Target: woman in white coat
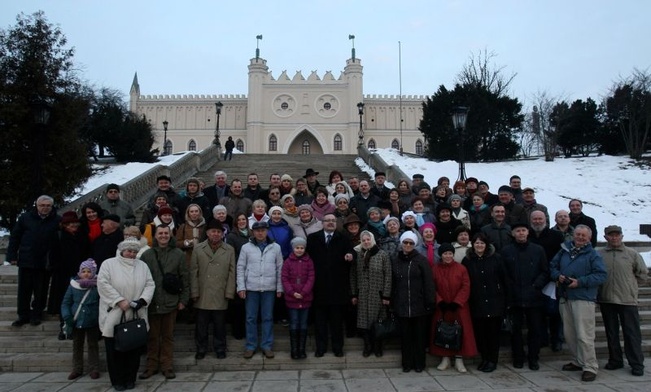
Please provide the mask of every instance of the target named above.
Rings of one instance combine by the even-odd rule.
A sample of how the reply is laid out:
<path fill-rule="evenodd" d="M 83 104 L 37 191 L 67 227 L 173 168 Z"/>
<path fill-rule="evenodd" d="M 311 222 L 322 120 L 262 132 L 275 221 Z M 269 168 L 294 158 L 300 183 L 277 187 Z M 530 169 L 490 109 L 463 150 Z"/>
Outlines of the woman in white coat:
<path fill-rule="evenodd" d="M 97 285 L 100 297 L 99 324 L 106 348 L 106 361 L 111 382 L 116 392 L 134 388 L 136 377 L 140 364 L 141 348 L 125 352 L 116 351 L 113 333 L 115 326 L 120 323 L 124 311 L 128 320 L 132 318 L 134 310 L 138 311 L 138 316 L 147 320 L 147 304 L 151 302 L 154 292 L 155 284 L 148 266 L 136 256 L 142 245 L 136 238 L 127 238 L 118 245 L 119 255 L 104 261 L 100 269 Z"/>

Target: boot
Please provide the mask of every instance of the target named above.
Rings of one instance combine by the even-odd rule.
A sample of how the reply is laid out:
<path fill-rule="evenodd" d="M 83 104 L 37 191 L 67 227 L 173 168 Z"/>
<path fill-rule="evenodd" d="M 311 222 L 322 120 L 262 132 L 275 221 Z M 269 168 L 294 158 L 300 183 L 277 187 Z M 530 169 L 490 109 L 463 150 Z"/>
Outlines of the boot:
<path fill-rule="evenodd" d="M 299 334 L 298 330 L 290 330 L 290 336 L 291 358 L 293 359 L 299 359 Z"/>
<path fill-rule="evenodd" d="M 374 355 L 377 357 L 382 357 L 383 355 L 383 341 L 379 339 L 375 339 L 373 342 L 373 347 Z"/>
<path fill-rule="evenodd" d="M 456 357 L 455 360 L 455 367 L 458 372 L 462 373 L 466 373 L 467 371 L 464 365 L 462 357 Z"/>
<path fill-rule="evenodd" d="M 307 358 L 306 351 L 307 329 L 303 329 L 298 331 L 299 333 L 299 337 L 298 341 L 299 345 L 298 350 L 299 359 L 303 359 Z"/>
<path fill-rule="evenodd" d="M 442 357 L 440 364 L 437 367 L 438 370 L 443 371 L 449 368 L 451 364 L 450 358 L 448 357 Z"/>
<path fill-rule="evenodd" d="M 364 347 L 363 350 L 363 357 L 369 357 L 372 351 L 372 345 L 371 338 L 370 334 L 368 330 L 363 330 L 362 334 L 363 338 Z"/>

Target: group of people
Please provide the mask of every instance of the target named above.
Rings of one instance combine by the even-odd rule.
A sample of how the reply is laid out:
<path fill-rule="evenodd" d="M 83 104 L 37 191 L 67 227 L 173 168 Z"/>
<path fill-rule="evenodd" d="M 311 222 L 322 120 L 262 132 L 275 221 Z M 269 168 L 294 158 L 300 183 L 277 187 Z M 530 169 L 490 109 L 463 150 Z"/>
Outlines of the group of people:
<path fill-rule="evenodd" d="M 363 356 L 383 356 L 383 342 L 374 335 L 374 324 L 393 311 L 400 327 L 403 372 L 424 370 L 426 350 L 442 359 L 437 368 L 442 371 L 453 365 L 460 372 L 466 372 L 463 359 L 482 356 L 478 369 L 490 373 L 498 367 L 499 337 L 506 320 L 510 321 L 513 367 L 522 368 L 526 358 L 529 368 L 537 371 L 540 346 L 549 345 L 557 352 L 564 340 L 574 358 L 563 370 L 581 370 L 583 381 L 594 381 L 598 367 L 594 347 L 594 312 L 598 300 L 605 323 L 609 352 L 608 369 L 619 369 L 624 364 L 618 336 L 620 321 L 624 330 L 625 354 L 635 376 L 644 374 L 637 302 L 637 285 L 646 279 L 647 269 L 638 253 L 622 244 L 622 229 L 614 225 L 605 228 L 606 248 L 596 250 L 596 223 L 583 213 L 581 200 L 570 200 L 569 210 L 555 213 L 556 226 L 550 227 L 547 208 L 536 201 L 533 188 L 520 189 L 521 179 L 516 175 L 494 195 L 486 182 L 472 178 L 452 184 L 443 176 L 432 189 L 419 173 L 389 189 L 385 174 L 376 171 L 373 182 L 331 171 L 326 185 L 319 184 L 317 171 L 307 169 L 305 175 L 295 180 L 288 174 L 271 174 L 267 190 L 262 188 L 256 173 L 248 174 L 245 187 L 240 179 L 228 180 L 223 170 L 215 173 L 215 184 L 207 186 L 195 178 L 188 179 L 184 190 L 176 193 L 168 176 L 159 176 L 156 190 L 137 228 L 132 208 L 119 198 L 119 185 L 108 185 L 104 202 L 83 205 L 80 218 L 73 210 L 57 216 L 50 196 L 40 196 L 34 210 L 21 215 L 11 235 L 7 259 L 19 267 L 18 318 L 12 325 L 39 324 L 44 310 L 61 316 L 60 339 L 73 338 L 73 369 L 70 380 L 83 375 L 83 344 L 87 340 L 90 377 L 99 378 L 97 340 L 99 330 L 104 338 L 109 374 L 116 391 L 134 388 L 142 349 L 125 352 L 114 349 L 113 327 L 136 314 L 148 322 L 147 367 L 139 377 L 144 380 L 161 371 L 166 378 L 175 378 L 172 359 L 176 318 L 185 317 L 195 324 L 196 360 L 201 360 L 212 350 L 219 360 L 227 356 L 226 321 L 231 321 L 233 337 L 245 340 L 244 358 L 252 358 L 259 349 L 266 358 L 274 358 L 274 321 L 287 319 L 292 359 L 305 359 L 309 314 L 314 321 L 315 357 L 323 357 L 329 348 L 336 357 L 344 356 L 344 334 L 363 338 Z M 442 321 L 459 324 L 463 330 L 460 348 L 452 350 L 436 343 Z M 526 353 L 522 330 L 527 325 Z M 210 325 L 214 341 L 209 345 Z"/>

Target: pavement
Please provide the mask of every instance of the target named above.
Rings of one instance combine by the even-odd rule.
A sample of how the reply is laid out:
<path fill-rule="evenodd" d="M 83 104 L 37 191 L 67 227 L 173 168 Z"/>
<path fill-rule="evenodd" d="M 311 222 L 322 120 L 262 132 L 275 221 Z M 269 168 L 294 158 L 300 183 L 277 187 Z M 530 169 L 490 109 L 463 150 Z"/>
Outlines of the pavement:
<path fill-rule="evenodd" d="M 565 361 L 552 361 L 547 363 L 541 362 L 541 370 L 515 369 L 502 363 L 494 373 L 483 373 L 469 366 L 467 374 L 461 374 L 452 369 L 440 371 L 432 367 L 421 373 L 403 373 L 400 368 L 382 369 L 309 370 L 193 372 L 178 372 L 176 379 L 166 381 L 160 373 L 145 381 L 138 380 L 134 391 L 179 392 L 209 391 L 274 392 L 368 392 L 475 391 L 530 391 L 545 392 L 568 391 L 646 391 L 651 391 L 651 370 L 641 377 L 632 376 L 627 368 L 611 371 L 601 369 L 595 382 L 580 382 L 581 372 L 564 372 L 560 370 Z M 0 374 L 0 392 L 11 391 L 30 392 L 34 391 L 85 392 L 113 391 L 106 373 L 96 380 L 92 380 L 86 375 L 74 381 L 67 381 L 67 373 L 60 372 L 46 373 L 29 373 L 8 372 Z"/>

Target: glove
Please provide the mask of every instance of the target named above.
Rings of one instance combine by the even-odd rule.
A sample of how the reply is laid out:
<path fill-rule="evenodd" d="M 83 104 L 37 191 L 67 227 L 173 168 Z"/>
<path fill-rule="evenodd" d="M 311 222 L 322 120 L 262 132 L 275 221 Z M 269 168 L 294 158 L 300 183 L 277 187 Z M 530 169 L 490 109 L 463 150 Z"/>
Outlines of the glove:
<path fill-rule="evenodd" d="M 447 311 L 449 308 L 449 304 L 446 302 L 440 301 L 438 304 L 439 309 L 443 312 Z"/>
<path fill-rule="evenodd" d="M 130 306 L 136 311 L 147 305 L 147 303 L 143 298 L 136 300 L 130 302 Z"/>
<path fill-rule="evenodd" d="M 455 311 L 459 309 L 460 307 L 460 305 L 458 303 L 452 302 L 450 304 L 449 302 L 448 309 L 450 311 Z"/>

